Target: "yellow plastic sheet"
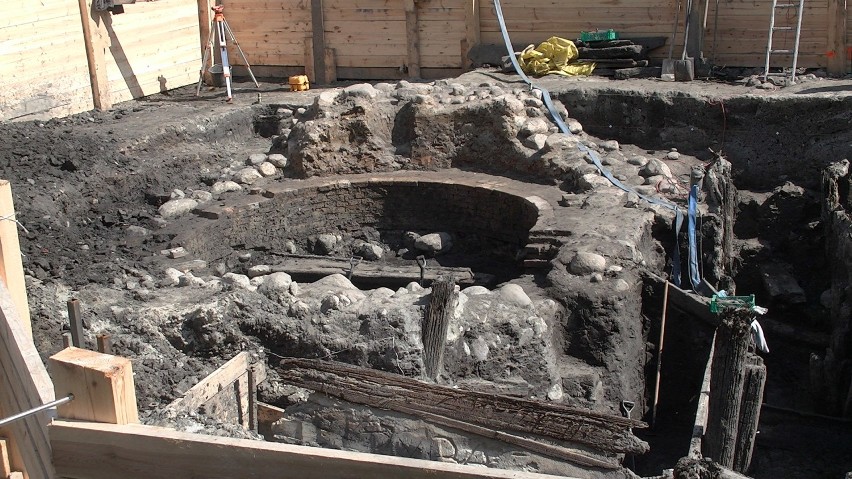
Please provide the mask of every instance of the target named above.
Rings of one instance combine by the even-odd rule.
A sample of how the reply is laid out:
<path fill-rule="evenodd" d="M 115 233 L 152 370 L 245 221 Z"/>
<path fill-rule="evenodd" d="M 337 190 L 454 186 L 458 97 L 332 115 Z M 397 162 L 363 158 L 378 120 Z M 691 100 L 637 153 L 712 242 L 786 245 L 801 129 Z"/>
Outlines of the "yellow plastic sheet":
<path fill-rule="evenodd" d="M 518 60 L 523 71 L 528 75 L 541 76 L 549 74 L 557 74 L 567 76 L 590 75 L 595 67 L 594 63 L 570 63 L 579 57 L 578 49 L 572 41 L 558 37 L 552 37 L 537 47 L 530 45 L 519 55 Z"/>

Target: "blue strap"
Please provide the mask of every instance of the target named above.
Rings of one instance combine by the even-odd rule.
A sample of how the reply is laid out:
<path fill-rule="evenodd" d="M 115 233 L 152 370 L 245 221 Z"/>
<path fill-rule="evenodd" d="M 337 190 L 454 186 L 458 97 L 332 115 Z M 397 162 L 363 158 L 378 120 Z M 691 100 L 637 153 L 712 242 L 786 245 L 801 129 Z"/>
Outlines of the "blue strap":
<path fill-rule="evenodd" d="M 657 204 L 676 212 L 675 231 L 676 246 L 672 257 L 673 267 L 672 282 L 679 286 L 680 280 L 680 257 L 677 239 L 679 235 L 683 221 L 681 209 L 676 205 L 666 200 L 651 197 L 640 194 L 630 187 L 625 185 L 613 176 L 612 172 L 604 167 L 600 158 L 596 151 L 590 149 L 581 142 L 577 142 L 577 146 L 580 151 L 588 155 L 601 175 L 608 179 L 611 184 L 624 191 L 633 193 L 642 199 L 652 204 Z M 557 111 L 548 90 L 534 83 L 522 70 L 517 60 L 506 26 L 501 6 L 499 0 L 493 0 L 503 39 L 510 59 L 516 72 L 520 77 L 531 89 L 535 88 L 542 92 L 542 99 L 552 118 L 562 133 L 573 136 L 569 129 Z"/>
<path fill-rule="evenodd" d="M 688 229 L 689 251 L 689 266 L 690 280 L 693 290 L 698 291 L 701 281 L 698 262 L 696 232 L 696 220 L 698 197 L 698 185 L 694 184 L 690 189 L 688 205 Z"/>

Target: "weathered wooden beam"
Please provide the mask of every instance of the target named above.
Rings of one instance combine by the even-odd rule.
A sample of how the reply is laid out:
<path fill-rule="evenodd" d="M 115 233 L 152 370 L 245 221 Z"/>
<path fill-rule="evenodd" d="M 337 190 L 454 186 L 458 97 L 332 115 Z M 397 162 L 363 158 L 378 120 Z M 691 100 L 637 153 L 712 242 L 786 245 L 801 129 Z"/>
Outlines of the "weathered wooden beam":
<path fill-rule="evenodd" d="M 325 48 L 325 80 L 326 84 L 331 84 L 337 80 L 337 66 L 336 53 L 335 49 L 331 48 Z"/>
<path fill-rule="evenodd" d="M 63 350 L 48 359 L 55 389 L 60 397 L 74 394 L 75 400 L 57 407 L 58 416 L 62 418 L 118 424 L 127 424 L 139 422 L 131 361 L 126 358 L 108 355 L 88 350 L 72 347 Z"/>
<path fill-rule="evenodd" d="M 648 444 L 633 435 L 631 428 L 648 427 L 644 422 L 560 405 L 459 389 L 426 383 L 402 376 L 341 363 L 295 358 L 282 360 L 277 370 L 282 381 L 356 403 L 388 410 L 411 409 L 492 428 L 534 434 L 592 446 L 602 451 L 640 453 L 648 452 Z"/>
<path fill-rule="evenodd" d="M 67 308 L 69 320 L 70 331 L 72 338 L 72 346 L 85 349 L 86 348 L 85 341 L 81 309 L 79 300 L 73 298 L 67 301 Z"/>
<path fill-rule="evenodd" d="M 747 473 L 751 462 L 760 418 L 761 406 L 764 394 L 764 390 L 767 378 L 767 370 L 762 358 L 749 353 L 745 372 L 742 405 L 738 428 L 738 433 L 733 470 L 743 473 Z"/>
<path fill-rule="evenodd" d="M 440 374 L 443 366 L 443 359 L 447 334 L 455 300 L 455 281 L 449 277 L 439 277 L 432 285 L 432 291 L 430 295 L 429 304 L 424 317 L 422 328 L 422 339 L 424 351 L 424 374 L 428 379 L 436 380 Z"/>
<path fill-rule="evenodd" d="M 328 83 L 326 64 L 326 45 L 323 0 L 311 0 L 312 49 L 313 67 L 314 77 L 309 77 L 315 84 L 324 85 Z"/>
<path fill-rule="evenodd" d="M 847 2 L 844 0 L 828 0 L 828 7 L 827 16 L 828 20 L 827 31 L 827 70 L 830 75 L 835 76 L 844 76 L 847 72 L 847 24 L 848 20 L 847 15 Z"/>
<path fill-rule="evenodd" d="M 43 405 L 54 400 L 53 385 L 36 348 L 24 329 L 18 316 L 17 309 L 6 287 L 0 281 L 0 410 L 5 415 L 10 415 Z M 45 411 L 12 423 L 0 429 L 0 434 L 9 440 L 10 463 L 13 470 L 25 471 L 29 479 L 54 479 L 55 475 L 51 461 L 47 427 L 51 420 L 49 414 Z"/>
<path fill-rule="evenodd" d="M 18 313 L 17 318 L 21 321 L 21 325 L 28 338 L 32 341 L 32 330 L 19 240 L 17 220 L 13 200 L 10 181 L 0 180 L 0 279 L 4 282 Z"/>
<path fill-rule="evenodd" d="M 112 354 L 112 347 L 111 336 L 105 333 L 97 335 L 97 348 L 98 352 L 105 354 Z"/>
<path fill-rule="evenodd" d="M 737 439 L 743 390 L 744 372 L 751 333 L 750 326 L 754 313 L 746 309 L 732 309 L 723 311 L 720 315 L 721 321 L 715 336 L 713 361 L 711 369 L 710 394 L 707 431 L 702 445 L 705 457 L 709 457 L 723 466 L 729 468 L 733 467 Z"/>
<path fill-rule="evenodd" d="M 313 36 L 309 36 L 305 37 L 304 48 L 304 73 L 308 78 L 310 83 L 316 83 L 315 55 L 314 51 Z"/>
<path fill-rule="evenodd" d="M 91 84 L 94 106 L 100 110 L 109 110 L 112 105 L 111 94 L 107 74 L 106 51 L 109 47 L 109 34 L 105 25 L 105 17 L 111 13 L 96 11 L 92 6 L 92 0 L 79 0 L 79 5 Z"/>
<path fill-rule="evenodd" d="M 186 478 L 229 479 L 238 477 L 242 479 L 348 479 L 352 478 L 425 479 L 558 479 L 554 476 L 518 471 L 511 471 L 397 457 L 213 436 L 180 432 L 162 427 L 68 422 L 59 420 L 49 427 L 55 468 L 61 477 L 95 479 L 163 479 Z"/>
<path fill-rule="evenodd" d="M 204 53 L 207 48 L 211 48 L 210 63 L 214 61 L 212 53 L 215 49 L 209 43 L 211 31 L 211 6 L 211 0 L 197 0 L 197 7 L 199 23 L 200 57 L 198 58 L 203 58 Z M 208 70 L 208 65 L 205 64 L 201 66 L 200 75 L 208 85 L 212 84 L 211 75 Z"/>
<path fill-rule="evenodd" d="M 182 396 L 170 404 L 171 408 L 184 411 L 194 411 L 210 400 L 220 392 L 231 386 L 242 376 L 247 372 L 249 365 L 249 354 L 244 351 L 239 353 L 190 389 Z"/>
<path fill-rule="evenodd" d="M 6 438 L 0 438 L 0 477 L 7 477 L 12 472 L 9 460 L 8 447 L 8 443 Z"/>
<path fill-rule="evenodd" d="M 418 19 L 417 2 L 414 0 L 404 0 L 406 28 L 407 49 L 408 63 L 408 73 L 410 78 L 418 80 L 421 76 L 421 71 L 419 21 Z"/>

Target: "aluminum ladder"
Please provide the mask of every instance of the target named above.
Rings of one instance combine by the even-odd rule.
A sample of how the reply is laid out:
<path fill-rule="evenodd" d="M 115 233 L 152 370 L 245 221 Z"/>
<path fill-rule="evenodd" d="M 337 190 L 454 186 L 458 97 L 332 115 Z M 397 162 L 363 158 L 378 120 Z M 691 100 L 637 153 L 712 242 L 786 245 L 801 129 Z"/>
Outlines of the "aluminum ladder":
<path fill-rule="evenodd" d="M 804 0 L 798 0 L 798 3 L 778 3 L 778 0 L 773 0 L 770 21 L 770 26 L 768 36 L 768 41 L 766 53 L 764 81 L 768 80 L 770 65 L 770 58 L 772 54 L 792 54 L 793 56 L 790 83 L 795 83 L 796 77 L 796 71 L 799 48 L 802 18 L 803 14 Z M 796 21 L 794 46 L 792 50 L 786 49 L 773 49 L 773 37 L 775 31 L 781 31 L 785 30 L 790 31 L 795 28 L 792 26 L 775 26 L 777 9 L 787 9 L 794 8 L 796 13 Z"/>

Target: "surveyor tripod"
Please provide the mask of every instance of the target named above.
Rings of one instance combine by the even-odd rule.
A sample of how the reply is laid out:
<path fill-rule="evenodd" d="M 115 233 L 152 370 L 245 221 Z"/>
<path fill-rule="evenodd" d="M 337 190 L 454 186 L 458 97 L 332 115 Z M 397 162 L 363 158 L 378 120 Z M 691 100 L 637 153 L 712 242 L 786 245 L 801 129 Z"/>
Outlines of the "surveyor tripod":
<path fill-rule="evenodd" d="M 218 40 L 218 46 L 220 50 L 222 68 L 222 72 L 225 82 L 228 102 L 232 100 L 231 67 L 229 63 L 227 49 L 226 34 L 230 37 L 233 43 L 236 47 L 244 62 L 250 76 L 257 88 L 260 87 L 251 69 L 250 65 L 233 32 L 225 19 L 223 12 L 225 6 L 214 6 L 212 9 L 214 13 L 214 17 L 211 22 L 209 38 L 204 51 L 197 89 L 197 96 L 199 96 L 207 63 L 210 59 L 213 46 L 214 39 Z"/>

